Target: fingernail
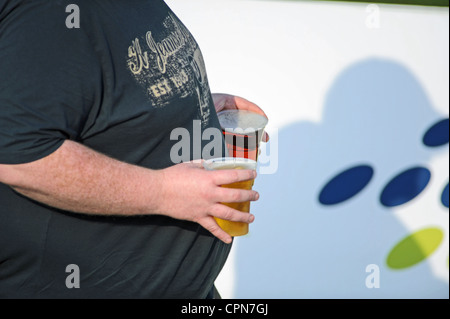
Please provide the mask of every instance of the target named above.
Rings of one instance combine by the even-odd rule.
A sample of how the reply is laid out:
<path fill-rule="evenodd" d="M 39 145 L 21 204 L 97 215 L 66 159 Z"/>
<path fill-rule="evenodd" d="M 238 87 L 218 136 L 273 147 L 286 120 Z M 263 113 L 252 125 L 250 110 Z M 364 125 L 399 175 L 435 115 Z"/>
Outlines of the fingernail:
<path fill-rule="evenodd" d="M 249 223 L 253 223 L 255 219 L 255 216 L 254 215 L 250 215 L 249 222 Z"/>

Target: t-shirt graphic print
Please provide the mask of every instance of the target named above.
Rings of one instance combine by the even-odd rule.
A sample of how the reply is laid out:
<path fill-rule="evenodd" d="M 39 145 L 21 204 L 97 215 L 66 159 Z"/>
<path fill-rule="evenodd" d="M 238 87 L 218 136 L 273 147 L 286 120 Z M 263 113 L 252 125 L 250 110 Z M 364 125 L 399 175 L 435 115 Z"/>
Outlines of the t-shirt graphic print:
<path fill-rule="evenodd" d="M 209 123 L 211 97 L 203 57 L 197 43 L 185 26 L 170 12 L 163 22 L 163 26 L 157 35 L 149 29 L 145 35 L 141 35 L 132 40 L 128 50 L 127 66 L 136 80 L 142 87 L 152 104 L 156 108 L 165 108 L 174 97 L 183 98 L 193 94 L 197 94 L 199 103 L 199 116 L 204 127 Z"/>

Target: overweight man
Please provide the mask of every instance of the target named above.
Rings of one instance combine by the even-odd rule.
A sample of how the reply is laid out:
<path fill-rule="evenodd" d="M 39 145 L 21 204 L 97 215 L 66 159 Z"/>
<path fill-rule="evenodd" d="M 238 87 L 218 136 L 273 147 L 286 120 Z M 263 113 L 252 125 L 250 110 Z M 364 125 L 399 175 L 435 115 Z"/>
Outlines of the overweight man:
<path fill-rule="evenodd" d="M 187 162 L 175 163 L 169 154 L 178 141 L 171 138 L 171 131 L 184 127 L 191 135 L 198 122 L 203 130 L 220 128 L 216 112 L 225 109 L 248 109 L 264 114 L 256 105 L 242 98 L 225 94 L 211 94 L 200 49 L 189 31 L 162 0 L 112 0 L 44 1 L 0 0 L 0 298 L 216 298 L 214 283 L 229 254 L 232 238 L 217 225 L 213 217 L 248 223 L 254 222 L 254 215 L 239 212 L 219 203 L 255 201 L 260 197 L 256 191 L 221 188 L 220 185 L 256 178 L 255 171 L 244 170 L 207 172 L 202 168 L 201 158 L 192 153 Z M 208 157 L 224 156 L 223 152 L 217 150 Z M 201 139 L 198 143 L 203 147 L 210 141 Z"/>

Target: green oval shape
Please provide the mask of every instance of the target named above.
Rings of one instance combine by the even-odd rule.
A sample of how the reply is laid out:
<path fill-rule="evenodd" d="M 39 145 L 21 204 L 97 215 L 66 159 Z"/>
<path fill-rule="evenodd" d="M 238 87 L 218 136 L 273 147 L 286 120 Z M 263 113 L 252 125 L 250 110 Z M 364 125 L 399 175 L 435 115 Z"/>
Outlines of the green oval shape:
<path fill-rule="evenodd" d="M 387 258 L 387 266 L 393 269 L 403 269 L 411 267 L 419 263 L 431 255 L 439 246 L 443 240 L 444 234 L 439 228 L 426 228 L 410 235 L 401 241 L 392 249 Z"/>

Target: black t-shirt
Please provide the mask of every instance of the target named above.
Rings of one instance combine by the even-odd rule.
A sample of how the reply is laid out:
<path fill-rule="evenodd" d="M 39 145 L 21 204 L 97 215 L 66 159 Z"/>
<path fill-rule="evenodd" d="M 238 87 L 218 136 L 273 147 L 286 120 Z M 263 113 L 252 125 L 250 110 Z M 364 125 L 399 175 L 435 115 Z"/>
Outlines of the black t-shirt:
<path fill-rule="evenodd" d="M 201 126 L 202 130 L 212 127 L 219 128 L 200 50 L 192 35 L 162 0 L 82 0 L 72 1 L 54 0 L 0 0 L 0 164 L 28 163 L 43 158 L 58 149 L 66 139 L 75 141 L 118 160 L 153 169 L 162 169 L 175 164 L 170 158 L 171 150 L 178 140 L 171 140 L 170 135 L 175 128 L 184 128 L 191 133 Z M 118 217 L 91 216 L 55 209 L 27 198 L 0 183 L 0 298 L 206 298 L 228 255 L 230 247 L 215 238 L 198 224 L 169 218 L 164 216 Z M 75 273 L 67 271 L 69 265 L 79 266 L 80 288 L 68 288 L 66 281 Z M 199 156 L 191 152 L 191 160 Z M 202 139 L 202 145 L 209 143 Z"/>

